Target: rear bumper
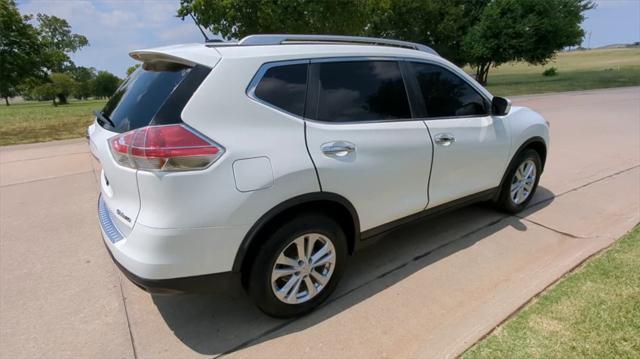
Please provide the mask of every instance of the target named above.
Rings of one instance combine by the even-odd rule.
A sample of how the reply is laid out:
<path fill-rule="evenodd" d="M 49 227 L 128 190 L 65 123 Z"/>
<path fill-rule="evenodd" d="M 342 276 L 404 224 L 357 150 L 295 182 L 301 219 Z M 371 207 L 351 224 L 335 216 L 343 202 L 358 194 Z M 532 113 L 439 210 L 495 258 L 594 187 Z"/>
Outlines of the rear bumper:
<path fill-rule="evenodd" d="M 114 226 L 109 210 L 100 196 L 98 203 L 99 217 L 103 241 L 113 260 L 120 270 L 134 283 L 147 291 L 159 293 L 188 292 L 217 292 L 230 290 L 235 286 L 240 287 L 240 274 L 231 270 L 237 249 L 235 237 L 240 237 L 243 228 L 216 227 L 188 229 L 160 229 L 147 227 L 138 223 L 134 227 L 132 231 L 125 236 Z"/>
<path fill-rule="evenodd" d="M 133 283 L 140 288 L 151 293 L 167 294 L 184 293 L 217 293 L 233 291 L 241 288 L 241 280 L 239 272 L 225 272 L 207 275 L 167 279 L 148 279 L 139 277 L 128 270 L 116 260 L 110 250 L 108 251 L 113 261 L 122 273 Z"/>

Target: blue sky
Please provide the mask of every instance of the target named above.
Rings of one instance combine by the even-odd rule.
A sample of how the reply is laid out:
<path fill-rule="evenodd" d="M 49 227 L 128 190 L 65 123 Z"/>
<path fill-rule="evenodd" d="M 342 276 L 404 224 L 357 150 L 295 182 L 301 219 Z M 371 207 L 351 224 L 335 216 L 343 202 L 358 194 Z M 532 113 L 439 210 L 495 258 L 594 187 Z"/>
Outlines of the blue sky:
<path fill-rule="evenodd" d="M 174 17 L 180 0 L 19 0 L 18 7 L 23 14 L 46 13 L 64 18 L 71 24 L 73 31 L 87 36 L 90 42 L 89 46 L 71 56 L 77 65 L 88 66 L 107 70 L 122 77 L 126 72 L 127 67 L 135 63 L 127 54 L 131 50 L 179 43 L 202 42 L 202 36 L 189 18 L 184 21 Z M 640 41 L 640 0 L 599 0 L 597 8 L 586 13 L 587 18 L 582 26 L 591 37 L 585 36 L 584 46 L 597 47 L 610 44 Z"/>

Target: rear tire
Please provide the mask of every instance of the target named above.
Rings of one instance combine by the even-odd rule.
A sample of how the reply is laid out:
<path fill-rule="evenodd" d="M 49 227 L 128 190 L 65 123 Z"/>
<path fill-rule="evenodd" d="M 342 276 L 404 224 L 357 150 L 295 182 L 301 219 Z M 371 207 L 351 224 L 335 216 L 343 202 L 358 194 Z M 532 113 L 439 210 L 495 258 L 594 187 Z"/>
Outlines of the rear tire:
<path fill-rule="evenodd" d="M 342 275 L 347 257 L 347 244 L 346 237 L 340 225 L 332 219 L 321 214 L 307 213 L 298 216 L 283 224 L 271 234 L 256 256 L 250 275 L 248 285 L 249 296 L 263 312 L 271 316 L 282 318 L 299 316 L 309 312 L 325 301 L 334 290 Z"/>
<path fill-rule="evenodd" d="M 511 163 L 504 181 L 500 190 L 500 194 L 496 204 L 498 208 L 506 212 L 514 214 L 523 210 L 529 203 L 532 199 L 537 189 L 542 169 L 541 159 L 537 151 L 530 149 L 526 149 Z"/>

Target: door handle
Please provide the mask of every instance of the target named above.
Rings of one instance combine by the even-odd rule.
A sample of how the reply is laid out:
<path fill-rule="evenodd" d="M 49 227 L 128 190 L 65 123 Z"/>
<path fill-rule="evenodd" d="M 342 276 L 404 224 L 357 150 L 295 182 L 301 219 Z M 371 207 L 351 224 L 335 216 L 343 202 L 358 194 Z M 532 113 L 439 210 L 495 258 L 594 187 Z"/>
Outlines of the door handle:
<path fill-rule="evenodd" d="M 441 133 L 434 136 L 434 140 L 436 144 L 443 146 L 449 146 L 455 142 L 455 138 L 453 134 L 449 133 Z"/>
<path fill-rule="evenodd" d="M 352 143 L 344 141 L 335 141 L 333 142 L 329 142 L 322 145 L 321 149 L 324 154 L 328 156 L 344 157 L 356 150 L 356 146 Z"/>

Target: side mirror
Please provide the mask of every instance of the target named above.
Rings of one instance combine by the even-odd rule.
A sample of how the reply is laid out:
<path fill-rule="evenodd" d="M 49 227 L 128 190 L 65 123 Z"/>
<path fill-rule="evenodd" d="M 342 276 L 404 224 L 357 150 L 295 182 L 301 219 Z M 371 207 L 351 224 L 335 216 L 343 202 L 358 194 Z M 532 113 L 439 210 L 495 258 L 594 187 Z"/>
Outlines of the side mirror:
<path fill-rule="evenodd" d="M 503 116 L 508 114 L 511 108 L 511 102 L 509 99 L 501 97 L 495 96 L 494 96 L 492 100 L 492 114 L 498 116 Z"/>

